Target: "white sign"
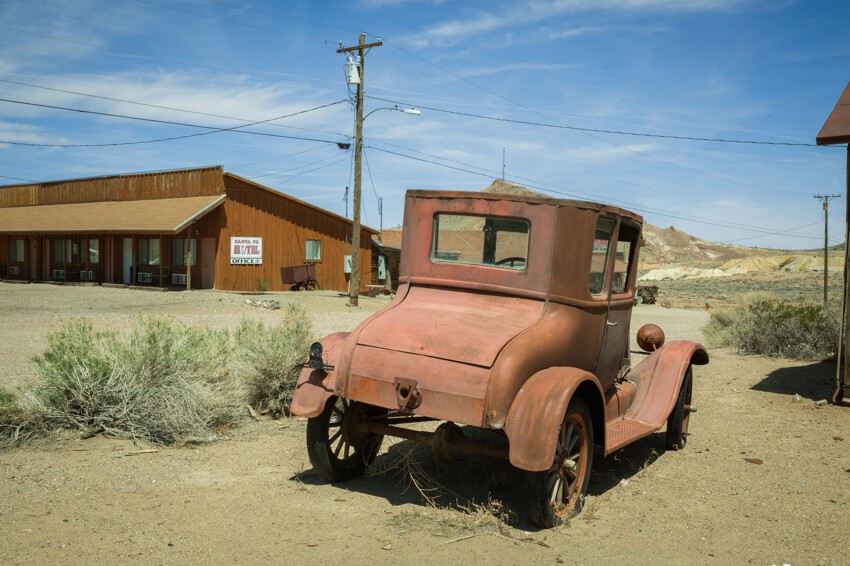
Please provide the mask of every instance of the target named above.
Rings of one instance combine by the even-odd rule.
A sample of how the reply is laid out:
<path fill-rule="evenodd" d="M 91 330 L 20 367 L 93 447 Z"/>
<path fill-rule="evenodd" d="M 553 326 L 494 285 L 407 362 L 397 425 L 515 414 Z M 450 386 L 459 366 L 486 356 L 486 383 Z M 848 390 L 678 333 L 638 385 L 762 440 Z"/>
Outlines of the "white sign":
<path fill-rule="evenodd" d="M 250 265 L 255 264 L 262 264 L 262 238 L 258 237 L 231 237 L 230 252 L 231 255 L 230 264 L 246 264 Z"/>

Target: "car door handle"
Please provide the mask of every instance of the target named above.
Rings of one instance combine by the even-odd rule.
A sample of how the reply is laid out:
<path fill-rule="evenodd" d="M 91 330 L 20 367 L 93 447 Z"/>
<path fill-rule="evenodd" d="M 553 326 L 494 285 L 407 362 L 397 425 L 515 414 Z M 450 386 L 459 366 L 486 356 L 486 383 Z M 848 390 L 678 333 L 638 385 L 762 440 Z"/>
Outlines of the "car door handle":
<path fill-rule="evenodd" d="M 617 326 L 618 324 L 618 322 L 611 322 L 610 320 L 605 323 L 609 326 Z"/>

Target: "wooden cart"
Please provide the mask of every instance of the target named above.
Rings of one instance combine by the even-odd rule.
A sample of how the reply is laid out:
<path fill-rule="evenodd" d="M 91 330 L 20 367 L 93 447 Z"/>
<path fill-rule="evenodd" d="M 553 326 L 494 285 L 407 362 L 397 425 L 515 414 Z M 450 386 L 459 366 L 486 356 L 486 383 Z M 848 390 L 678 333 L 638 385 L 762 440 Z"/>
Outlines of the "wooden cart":
<path fill-rule="evenodd" d="M 316 279 L 315 272 L 315 264 L 304 264 L 304 265 L 285 267 L 281 268 L 283 284 L 290 284 L 292 291 L 297 291 L 321 289 L 321 287 Z"/>

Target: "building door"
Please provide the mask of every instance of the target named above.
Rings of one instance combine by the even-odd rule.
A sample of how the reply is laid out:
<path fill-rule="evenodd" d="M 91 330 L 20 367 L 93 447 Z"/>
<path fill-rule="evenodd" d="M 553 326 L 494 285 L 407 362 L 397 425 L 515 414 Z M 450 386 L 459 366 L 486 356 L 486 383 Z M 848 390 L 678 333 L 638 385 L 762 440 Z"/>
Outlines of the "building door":
<path fill-rule="evenodd" d="M 122 279 L 124 284 L 132 284 L 133 280 L 132 279 L 132 238 L 123 238 L 122 263 L 123 268 L 122 271 Z"/>
<path fill-rule="evenodd" d="M 201 243 L 201 266 L 202 264 L 201 288 L 208 289 L 214 288 L 215 264 L 216 246 L 216 242 L 215 238 L 202 238 Z"/>

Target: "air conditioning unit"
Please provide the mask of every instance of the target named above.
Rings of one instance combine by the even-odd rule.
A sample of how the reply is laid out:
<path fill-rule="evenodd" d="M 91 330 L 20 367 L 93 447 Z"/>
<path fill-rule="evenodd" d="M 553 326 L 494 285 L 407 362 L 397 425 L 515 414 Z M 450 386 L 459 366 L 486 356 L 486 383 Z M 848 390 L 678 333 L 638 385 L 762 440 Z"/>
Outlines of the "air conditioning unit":
<path fill-rule="evenodd" d="M 20 275 L 20 267 L 18 266 L 9 266 L 8 269 L 8 274 L 11 276 L 15 276 Z"/>
<path fill-rule="evenodd" d="M 148 272 L 138 272 L 137 275 L 137 281 L 140 283 L 151 283 L 152 281 L 152 274 Z"/>
<path fill-rule="evenodd" d="M 93 281 L 94 279 L 94 272 L 92 271 L 80 271 L 79 275 L 80 281 Z"/>
<path fill-rule="evenodd" d="M 186 285 L 187 278 L 186 274 L 175 273 L 171 275 L 172 284 L 177 285 Z"/>
<path fill-rule="evenodd" d="M 53 269 L 52 274 L 52 279 L 55 280 L 64 280 L 64 270 Z"/>

